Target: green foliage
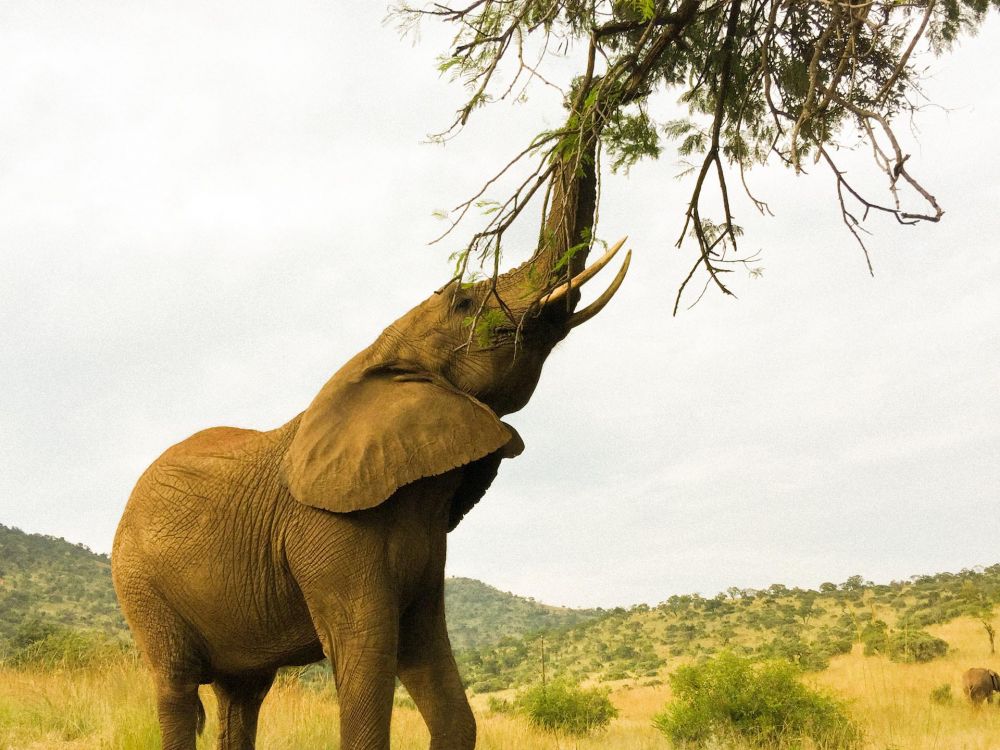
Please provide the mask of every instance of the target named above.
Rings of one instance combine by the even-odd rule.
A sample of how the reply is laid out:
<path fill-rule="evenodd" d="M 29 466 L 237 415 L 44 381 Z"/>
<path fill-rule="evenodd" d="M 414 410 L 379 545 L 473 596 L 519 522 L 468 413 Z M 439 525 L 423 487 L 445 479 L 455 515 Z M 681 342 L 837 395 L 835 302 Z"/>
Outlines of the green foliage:
<path fill-rule="evenodd" d="M 864 653 L 869 656 L 879 654 L 888 655 L 888 626 L 884 621 L 876 620 L 866 624 L 862 629 L 860 639 L 864 647 Z"/>
<path fill-rule="evenodd" d="M 888 657 L 893 661 L 908 663 L 913 662 L 926 662 L 946 655 L 948 650 L 947 642 L 931 635 L 925 631 L 907 627 L 891 631 L 884 621 L 877 620 L 865 626 L 861 637 L 866 655 L 880 654 Z"/>
<path fill-rule="evenodd" d="M 509 334 L 513 334 L 516 328 L 514 323 L 503 310 L 492 308 L 484 308 L 476 315 L 465 318 L 463 323 L 466 327 L 475 324 L 475 334 L 477 342 L 481 347 L 487 347 L 494 343 L 498 336 Z"/>
<path fill-rule="evenodd" d="M 439 70 L 466 86 L 466 99 L 449 127 L 435 137 L 442 141 L 465 125 L 484 105 L 505 100 L 524 101 L 530 88 L 543 84 L 563 91 L 567 111 L 563 125 L 541 132 L 487 184 L 492 184 L 522 158 L 536 161 L 534 176 L 519 183 L 506 201 L 492 205 L 461 256 L 463 273 L 469 256 L 496 260 L 504 234 L 533 198 L 550 193 L 536 189 L 542 181 L 582 174 L 597 144 L 610 156 L 612 170 L 627 170 L 644 158 L 660 158 L 660 135 L 673 142 L 693 185 L 690 198 L 678 207 L 685 214 L 685 241 L 698 248 L 696 264 L 680 289 L 700 266 L 720 290 L 731 294 L 721 276 L 729 262 L 748 261 L 755 256 L 739 256 L 729 198 L 749 168 L 769 162 L 788 166 L 800 174 L 813 158 L 835 181 L 842 217 L 854 238 L 864 246 L 857 227 L 874 207 L 906 223 L 940 219 L 944 210 L 915 176 L 895 132 L 896 123 L 920 113 L 929 54 L 945 51 L 963 33 L 974 33 L 990 8 L 1000 7 L 1000 0 L 876 0 L 858 5 L 847 0 L 758 1 L 705 3 L 694 0 L 482 0 L 471 2 L 402 3 L 391 11 L 404 29 L 416 29 L 422 19 L 432 18 L 451 27 L 447 49 L 439 59 Z M 854 183 L 837 161 L 843 151 L 861 146 L 871 153 L 871 167 L 887 176 L 890 190 L 880 198 Z M 717 202 L 731 247 L 718 247 L 699 230 L 708 201 Z M 685 120 L 657 121 L 646 105 L 660 93 L 688 108 Z M 549 205 L 548 226 L 575 216 L 575 205 Z M 767 204 L 750 198 L 763 214 Z M 752 279 L 763 269 L 746 267 Z M 917 200 L 917 206 L 903 208 L 903 201 Z"/>
<path fill-rule="evenodd" d="M 13 667 L 33 670 L 76 669 L 105 666 L 119 662 L 123 655 L 132 651 L 130 642 L 119 636 L 110 636 L 91 631 L 57 628 L 14 651 L 6 660 L 6 664 Z"/>
<path fill-rule="evenodd" d="M 921 663 L 945 656 L 949 650 L 947 642 L 921 630 L 902 629 L 894 631 L 889 636 L 889 656 L 891 660 L 901 662 L 917 662 Z"/>
<path fill-rule="evenodd" d="M 637 112 L 617 111 L 607 124 L 603 136 L 608 152 L 612 159 L 611 166 L 613 172 L 627 171 L 643 158 L 658 158 L 661 151 L 656 127 L 644 109 L 640 108 Z"/>
<path fill-rule="evenodd" d="M 930 696 L 931 702 L 941 705 L 950 705 L 953 701 L 953 697 L 951 685 L 948 683 L 943 683 L 931 691 Z"/>
<path fill-rule="evenodd" d="M 792 627 L 784 629 L 770 641 L 758 647 L 755 653 L 760 657 L 785 660 L 795 664 L 804 670 L 811 671 L 819 671 L 825 669 L 829 663 L 829 658 L 832 654 L 820 644 L 805 640 L 798 629 Z"/>
<path fill-rule="evenodd" d="M 575 684 L 564 681 L 557 681 L 544 685 L 537 685 L 519 694 L 514 701 L 514 710 L 526 716 L 533 725 L 548 730 L 580 736 L 605 728 L 618 713 L 608 697 L 608 692 L 598 689 L 584 689 Z"/>
<path fill-rule="evenodd" d="M 739 738 L 753 747 L 775 749 L 800 747 L 805 738 L 828 750 L 847 750 L 860 746 L 862 734 L 839 701 L 804 685 L 795 666 L 786 661 L 777 660 L 757 662 L 730 652 L 725 652 L 700 664 L 680 667 L 670 678 L 674 698 L 654 720 L 655 725 L 678 746 L 704 747 L 718 739 Z"/>
<path fill-rule="evenodd" d="M 124 634 L 125 627 L 112 586 L 109 557 L 91 552 L 87 547 L 49 536 L 27 534 L 20 530 L 0 525 L 0 653 L 23 647 L 27 641 L 38 640 L 40 636 L 60 628 L 84 628 Z"/>

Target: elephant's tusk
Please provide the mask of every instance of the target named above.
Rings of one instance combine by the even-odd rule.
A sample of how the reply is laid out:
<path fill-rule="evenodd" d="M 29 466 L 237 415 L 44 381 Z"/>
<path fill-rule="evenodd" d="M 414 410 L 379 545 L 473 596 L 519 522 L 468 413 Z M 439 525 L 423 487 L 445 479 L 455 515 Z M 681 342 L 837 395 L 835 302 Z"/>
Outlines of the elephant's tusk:
<path fill-rule="evenodd" d="M 631 255 L 631 250 L 629 250 L 621 268 L 609 287 L 590 305 L 572 315 L 566 323 L 567 329 L 571 329 L 592 318 L 602 310 L 621 286 L 629 267 Z"/>
<path fill-rule="evenodd" d="M 606 266 L 627 240 L 627 236 L 622 238 L 610 248 L 604 255 L 591 265 L 583 270 L 569 281 L 561 285 L 549 293 L 540 298 L 539 304 L 544 306 L 563 298 L 574 288 L 578 288 L 595 275 L 605 266 Z"/>

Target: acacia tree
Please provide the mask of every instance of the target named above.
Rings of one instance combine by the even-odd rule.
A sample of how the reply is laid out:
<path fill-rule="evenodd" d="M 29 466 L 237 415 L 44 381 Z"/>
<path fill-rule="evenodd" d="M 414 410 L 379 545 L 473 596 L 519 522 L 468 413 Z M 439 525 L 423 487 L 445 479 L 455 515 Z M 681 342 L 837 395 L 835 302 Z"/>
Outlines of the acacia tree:
<path fill-rule="evenodd" d="M 556 86 L 564 92 L 567 114 L 561 127 L 539 133 L 471 198 L 450 213 L 448 235 L 472 215 L 484 217 L 457 258 L 456 276 L 465 276 L 474 257 L 497 272 L 504 234 L 535 197 L 541 196 L 543 219 L 533 266 L 543 284 L 580 271 L 593 240 L 601 159 L 609 159 L 612 170 L 627 169 L 644 157 L 658 158 L 668 140 L 686 162 L 691 189 L 677 246 L 691 248 L 691 269 L 678 288 L 674 312 L 695 275 L 704 274 L 705 284 L 730 295 L 723 274 L 755 259 L 741 252 L 730 200 L 732 187 L 742 188 L 759 211 L 768 212 L 767 204 L 747 188 L 746 173 L 751 167 L 776 160 L 799 173 L 808 159 L 829 168 L 843 221 L 866 255 L 862 224 L 871 213 L 886 213 L 904 225 L 939 220 L 944 212 L 931 192 L 915 176 L 894 129 L 901 118 L 915 114 L 923 104 L 920 59 L 947 51 L 960 34 L 974 31 L 997 0 L 465 0 L 460 4 L 401 5 L 392 11 L 406 28 L 430 18 L 454 28 L 453 45 L 440 59 L 440 69 L 462 81 L 470 93 L 449 128 L 436 136 L 445 140 L 460 130 L 479 109 L 493 102 L 521 97 L 533 86 Z M 881 194 L 871 194 L 849 180 L 838 159 L 843 150 L 861 143 L 886 181 Z M 650 97 L 671 91 L 688 109 L 687 117 L 657 123 L 649 112 Z M 527 164 L 506 200 L 491 201 L 484 198 L 504 175 Z"/>

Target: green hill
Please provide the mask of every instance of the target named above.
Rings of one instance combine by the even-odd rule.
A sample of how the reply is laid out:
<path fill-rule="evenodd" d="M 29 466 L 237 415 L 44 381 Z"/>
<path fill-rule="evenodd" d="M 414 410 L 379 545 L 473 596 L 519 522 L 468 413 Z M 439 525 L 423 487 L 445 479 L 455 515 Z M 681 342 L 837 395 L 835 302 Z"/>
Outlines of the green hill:
<path fill-rule="evenodd" d="M 494 644 L 505 638 L 528 635 L 537 632 L 565 628 L 591 621 L 602 616 L 602 609 L 573 609 L 542 604 L 532 599 L 501 591 L 477 580 L 467 578 L 453 577 L 446 580 L 446 609 L 450 638 L 454 649 L 458 650 Z"/>
<path fill-rule="evenodd" d="M 18 529 L 0 525 L 0 647 L 37 625 L 93 629 L 111 632 L 122 631 L 125 627 L 112 587 L 109 557 L 91 552 L 86 546 L 70 543 L 60 538 L 25 533 Z"/>
<path fill-rule="evenodd" d="M 945 654 L 948 644 L 925 633 L 922 628 L 968 615 L 983 621 L 983 645 L 987 648 L 994 607 L 1000 602 L 1000 564 L 985 568 L 923 576 L 879 585 L 855 576 L 840 584 L 824 583 L 816 590 L 789 588 L 778 583 L 764 590 L 732 588 L 709 599 L 696 594 L 673 596 L 654 608 L 644 605 L 607 611 L 600 619 L 524 638 L 506 638 L 490 646 L 468 649 L 456 655 L 463 674 L 473 692 L 487 692 L 525 685 L 539 679 L 544 658 L 548 675 L 603 681 L 628 680 L 641 683 L 658 680 L 668 658 L 708 656 L 724 648 L 751 655 L 789 659 L 807 670 L 823 670 L 832 656 L 850 651 L 856 642 L 863 645 L 866 654 L 883 654 L 897 661 L 925 661 Z"/>

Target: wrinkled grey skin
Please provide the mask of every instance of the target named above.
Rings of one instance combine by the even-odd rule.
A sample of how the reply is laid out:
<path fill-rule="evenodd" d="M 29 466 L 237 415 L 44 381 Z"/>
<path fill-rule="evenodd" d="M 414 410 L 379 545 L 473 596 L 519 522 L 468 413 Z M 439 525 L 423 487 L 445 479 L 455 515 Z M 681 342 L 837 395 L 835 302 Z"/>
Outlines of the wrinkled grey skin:
<path fill-rule="evenodd" d="M 1000 692 L 1000 676 L 995 671 L 982 668 L 970 668 L 963 675 L 963 691 L 973 704 L 980 705 L 985 701 L 992 704 L 993 692 Z"/>
<path fill-rule="evenodd" d="M 536 261 L 502 276 L 495 291 L 486 282 L 469 287 L 451 283 L 408 312 L 333 375 L 305 412 L 268 433 L 222 426 L 200 432 L 167 450 L 142 476 L 129 499 L 115 538 L 111 569 L 121 606 L 154 678 L 164 748 L 192 750 L 204 718 L 197 685 L 211 683 L 219 699 L 220 749 L 254 748 L 258 711 L 279 667 L 311 663 L 327 655 L 333 666 L 340 701 L 342 750 L 387 750 L 395 678 L 402 680 L 429 727 L 432 750 L 466 750 L 475 746 L 476 728 L 449 645 L 444 613 L 444 566 L 447 535 L 490 486 L 502 460 L 518 455 L 524 446 L 515 430 L 497 417 L 523 408 L 534 390 L 546 357 L 567 332 L 600 310 L 624 279 L 628 258 L 609 290 L 584 312 L 572 314 L 579 292 L 569 284 L 557 300 L 537 283 Z"/>
<path fill-rule="evenodd" d="M 218 697 L 221 750 L 253 749 L 259 709 L 279 667 L 330 658 L 341 707 L 341 750 L 387 750 L 395 677 L 405 684 L 429 728 L 432 750 L 467 750 L 475 746 L 475 723 L 457 672 L 446 631 L 443 595 L 446 536 L 487 490 L 503 459 L 517 455 L 524 446 L 514 430 L 497 418 L 522 408 L 534 391 L 545 359 L 571 327 L 587 319 L 587 310 L 572 318 L 579 294 L 575 287 L 558 302 L 542 297 L 545 291 L 582 270 L 588 253 L 576 252 L 564 266 L 558 262 L 592 230 L 596 190 L 593 153 L 596 134 L 584 145 L 590 154 L 581 161 L 567 158 L 554 173 L 543 244 L 531 262 L 500 277 L 496 286 L 448 284 L 387 328 L 376 341 L 337 371 L 305 411 L 280 428 L 265 432 L 224 427 L 202 431 L 166 451 L 141 477 L 128 502 L 115 539 L 112 558 L 114 584 L 127 620 L 154 679 L 163 745 L 167 750 L 192 750 L 204 717 L 197 685 L 211 683 Z M 497 321 L 501 297 L 511 319 L 473 331 L 469 319 Z"/>
<path fill-rule="evenodd" d="M 471 748 L 475 741 L 475 725 L 456 670 L 445 627 L 443 591 L 446 534 L 489 485 L 502 458 L 520 451 L 520 440 L 508 425 L 488 454 L 456 468 L 406 484 L 372 507 L 340 513 L 309 505 L 291 490 L 290 468 L 282 466 L 307 413 L 268 433 L 230 428 L 208 429 L 167 450 L 143 475 L 130 498 L 116 536 L 112 560 L 116 590 L 139 647 L 153 669 L 164 748 L 193 749 L 200 709 L 197 684 L 212 682 L 220 702 L 221 748 L 253 748 L 258 710 L 279 666 L 311 663 L 327 655 L 334 667 L 342 714 L 342 748 L 386 748 L 395 676 L 405 684 L 430 728 L 433 748 Z M 545 357 L 563 334 L 560 312 L 544 310 L 526 320 L 516 357 L 512 332 L 496 331 L 487 346 L 464 347 L 471 329 L 462 323 L 482 300 L 483 289 L 448 290 L 432 296 L 387 329 L 373 345 L 352 360 L 331 380 L 380 378 L 379 405 L 385 407 L 397 388 L 442 390 L 419 379 L 434 374 L 500 416 L 523 406 L 534 389 Z M 329 425 L 334 440 L 358 424 Z M 368 424 L 379 416 L 368 412 L 362 421 Z M 392 473 L 390 465 L 375 470 Z"/>

